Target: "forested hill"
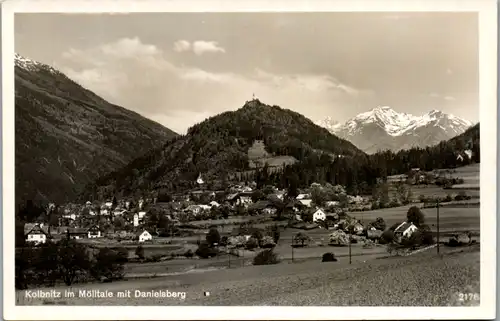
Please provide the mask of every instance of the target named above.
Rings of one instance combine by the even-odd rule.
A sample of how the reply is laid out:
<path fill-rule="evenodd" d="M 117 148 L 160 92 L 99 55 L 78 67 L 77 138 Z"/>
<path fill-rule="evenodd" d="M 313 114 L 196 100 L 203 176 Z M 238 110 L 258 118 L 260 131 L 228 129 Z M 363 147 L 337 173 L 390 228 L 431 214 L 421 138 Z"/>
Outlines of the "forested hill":
<path fill-rule="evenodd" d="M 211 117 L 189 129 L 186 135 L 172 139 L 164 147 L 153 150 L 149 154 L 134 160 L 124 168 L 100 179 L 94 184 L 89 185 L 82 197 L 108 197 L 115 194 L 126 195 L 163 188 L 173 191 L 192 187 L 197 177 L 201 172 L 205 181 L 224 181 L 234 172 L 251 171 L 248 152 L 250 147 L 257 141 L 263 141 L 268 156 L 289 156 L 300 162 L 315 156 L 332 159 L 340 155 L 346 157 L 365 154 L 351 143 L 335 136 L 300 114 L 277 106 L 270 106 L 253 99 L 236 111 L 227 112 Z"/>
<path fill-rule="evenodd" d="M 442 168 L 452 168 L 465 165 L 472 163 L 480 163 L 480 124 L 478 123 L 463 133 L 449 140 L 441 142 L 435 146 L 424 148 L 413 148 L 408 150 L 404 150 L 394 153 L 390 151 L 380 152 L 370 156 L 372 163 L 379 164 L 383 169 L 383 173 L 390 175 L 405 173 L 412 168 L 419 168 L 427 171 Z"/>
<path fill-rule="evenodd" d="M 124 108 L 111 104 L 78 84 L 59 71 L 47 65 L 16 55 L 15 65 L 15 182 L 16 204 L 23 204 L 28 200 L 44 202 L 64 202 L 74 200 L 88 183 L 94 181 L 100 176 L 123 167 L 137 156 L 145 153 L 153 148 L 161 146 L 169 139 L 177 134 L 155 122 Z"/>

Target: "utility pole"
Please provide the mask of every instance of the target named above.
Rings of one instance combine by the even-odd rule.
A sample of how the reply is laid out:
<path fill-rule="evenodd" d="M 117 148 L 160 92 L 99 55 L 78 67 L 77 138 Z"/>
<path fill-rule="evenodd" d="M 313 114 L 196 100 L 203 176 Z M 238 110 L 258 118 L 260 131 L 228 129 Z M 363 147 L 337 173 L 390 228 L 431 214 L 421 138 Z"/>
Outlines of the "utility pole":
<path fill-rule="evenodd" d="M 353 234 L 349 233 L 349 264 L 353 263 L 352 262 L 351 251 L 351 249 L 352 235 Z"/>
<path fill-rule="evenodd" d="M 437 207 L 436 205 L 437 211 L 437 252 L 439 255 L 440 251 L 440 235 L 439 218 L 439 200 L 437 200 Z"/>
<path fill-rule="evenodd" d="M 293 236 L 292 237 L 292 242 L 291 246 L 292 250 L 292 264 L 294 261 L 294 243 L 293 245 L 294 241 Z"/>

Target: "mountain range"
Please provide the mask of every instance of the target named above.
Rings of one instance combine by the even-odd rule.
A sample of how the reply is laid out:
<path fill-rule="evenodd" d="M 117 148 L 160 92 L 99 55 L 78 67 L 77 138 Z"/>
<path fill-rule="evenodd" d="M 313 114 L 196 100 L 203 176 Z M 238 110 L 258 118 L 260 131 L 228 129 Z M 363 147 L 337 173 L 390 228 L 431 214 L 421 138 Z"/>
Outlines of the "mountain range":
<path fill-rule="evenodd" d="M 15 54 L 15 186 L 16 205 L 29 200 L 38 201 L 63 202 L 74 199 L 85 185 L 108 173 L 124 166 L 132 160 L 154 148 L 162 145 L 177 134 L 157 123 L 129 110 L 112 104 L 81 86 L 53 67 Z"/>
<path fill-rule="evenodd" d="M 371 154 L 383 150 L 390 150 L 395 151 L 417 147 L 423 147 L 435 145 L 441 141 L 449 139 L 463 133 L 474 124 L 468 121 L 450 114 L 447 114 L 437 110 L 433 110 L 421 116 L 416 116 L 406 113 L 399 113 L 387 106 L 379 106 L 367 112 L 362 113 L 349 120 L 344 124 L 334 121 L 330 116 L 316 123 L 327 129 L 332 133 L 351 142 L 359 148 L 367 153 Z"/>

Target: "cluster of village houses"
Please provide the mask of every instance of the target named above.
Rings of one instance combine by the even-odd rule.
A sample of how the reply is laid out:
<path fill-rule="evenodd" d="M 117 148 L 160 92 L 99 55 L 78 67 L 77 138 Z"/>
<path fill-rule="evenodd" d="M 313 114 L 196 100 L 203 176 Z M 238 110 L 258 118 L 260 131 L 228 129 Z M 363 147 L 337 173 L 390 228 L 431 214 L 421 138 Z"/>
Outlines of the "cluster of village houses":
<path fill-rule="evenodd" d="M 86 239 L 103 237 L 110 231 L 104 231 L 96 224 L 84 227 L 73 227 L 63 226 L 51 227 L 42 221 L 37 223 L 26 223 L 24 227 L 25 240 L 36 244 L 45 243 L 49 237 L 60 238 L 67 237 L 73 239 Z M 140 199 L 132 213 L 130 206 L 130 201 L 122 200 L 115 205 L 110 200 L 99 205 L 100 215 L 105 217 L 111 214 L 115 217 L 129 217 L 128 223 L 135 230 L 134 239 L 139 243 L 151 240 L 156 233 L 144 229 L 142 225 L 150 207 L 145 204 L 157 204 L 156 199 L 146 200 Z M 290 205 L 294 212 L 293 219 L 298 222 L 303 221 L 303 213 L 308 212 L 309 221 L 319 223 L 330 219 L 338 221 L 338 214 L 334 210 L 340 203 L 336 201 L 328 201 L 323 208 L 314 207 L 310 194 L 299 194 L 294 203 Z M 260 200 L 254 203 L 252 199 L 253 189 L 248 186 L 240 186 L 236 185 L 231 188 L 232 193 L 226 195 L 223 204 L 229 206 L 233 209 L 240 205 L 263 214 L 272 214 L 277 210 L 269 200 Z M 170 204 L 178 209 L 179 213 L 188 213 L 195 220 L 202 213 L 223 205 L 213 200 L 206 204 L 189 204 L 191 195 L 206 193 L 203 189 L 183 195 L 174 195 L 174 199 Z M 66 208 L 61 218 L 67 221 L 78 222 L 81 216 L 96 217 L 97 215 L 94 204 L 89 201 L 83 206 L 75 206 L 71 208 Z M 358 204 L 366 201 L 360 196 L 348 196 L 348 203 L 353 204 Z M 286 191 L 275 189 L 275 193 L 270 196 L 283 200 Z M 401 225 L 405 234 L 410 233 L 415 227 Z M 354 227 L 354 232 L 362 231 L 364 227 L 358 222 Z M 176 215 L 168 215 L 173 222 L 178 222 Z M 209 195 L 213 198 L 217 192 L 209 192 Z"/>

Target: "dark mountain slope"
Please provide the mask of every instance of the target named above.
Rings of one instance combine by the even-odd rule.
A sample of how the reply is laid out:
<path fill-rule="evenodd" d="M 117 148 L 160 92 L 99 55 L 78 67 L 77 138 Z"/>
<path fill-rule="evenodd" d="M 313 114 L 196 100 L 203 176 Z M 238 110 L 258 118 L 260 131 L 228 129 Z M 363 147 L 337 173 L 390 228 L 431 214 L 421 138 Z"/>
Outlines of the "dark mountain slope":
<path fill-rule="evenodd" d="M 101 176 L 124 166 L 133 159 L 153 148 L 163 145 L 168 139 L 178 135 L 163 126 L 126 109 L 109 103 L 51 67 L 16 55 L 15 80 L 15 129 L 16 203 L 24 202 L 28 199 L 55 202 L 71 201 L 81 191 L 82 187 Z"/>
<path fill-rule="evenodd" d="M 370 155 L 371 163 L 376 164 L 383 168 L 387 175 L 393 175 L 405 173 L 414 168 L 420 168 L 428 171 L 436 169 L 448 168 L 452 168 L 480 162 L 480 124 L 478 123 L 467 130 L 463 133 L 451 139 L 443 141 L 438 144 L 431 147 L 421 148 L 413 148 L 406 150 L 402 150 L 396 153 L 389 151 L 381 152 Z"/>
<path fill-rule="evenodd" d="M 152 151 L 147 155 L 136 159 L 123 169 L 102 178 L 95 185 L 89 186 L 84 197 L 98 196 L 107 197 L 113 193 L 128 195 L 141 191 L 150 191 L 161 188 L 166 188 L 171 191 L 192 188 L 196 178 L 201 172 L 205 181 L 223 181 L 233 173 L 250 170 L 248 150 L 256 140 L 262 140 L 266 147 L 266 152 L 275 156 L 284 155 L 292 156 L 300 162 L 312 154 L 341 155 L 346 156 L 364 154 L 352 144 L 331 134 L 327 130 L 316 125 L 305 117 L 295 112 L 275 106 L 266 105 L 257 100 L 252 100 L 236 111 L 226 112 L 210 118 L 190 128 L 185 136 L 175 138 L 163 147 Z"/>

